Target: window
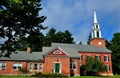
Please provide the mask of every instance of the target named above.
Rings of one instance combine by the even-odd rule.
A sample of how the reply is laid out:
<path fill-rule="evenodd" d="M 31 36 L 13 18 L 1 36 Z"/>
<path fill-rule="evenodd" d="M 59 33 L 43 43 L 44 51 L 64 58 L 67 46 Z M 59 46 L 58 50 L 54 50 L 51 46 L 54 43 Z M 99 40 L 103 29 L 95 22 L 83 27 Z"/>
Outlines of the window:
<path fill-rule="evenodd" d="M 98 55 L 95 56 L 96 59 L 100 60 L 100 56 Z"/>
<path fill-rule="evenodd" d="M 83 55 L 80 54 L 80 61 L 84 60 L 83 59 Z"/>
<path fill-rule="evenodd" d="M 34 64 L 34 70 L 38 70 L 38 64 Z"/>
<path fill-rule="evenodd" d="M 110 66 L 108 65 L 106 65 L 106 71 L 109 72 L 110 70 Z"/>
<path fill-rule="evenodd" d="M 39 70 L 42 71 L 42 63 L 40 63 L 39 66 Z"/>
<path fill-rule="evenodd" d="M 108 56 L 104 56 L 104 61 L 106 62 L 110 61 L 109 60 Z"/>
<path fill-rule="evenodd" d="M 13 69 L 17 70 L 21 68 L 22 68 L 22 64 L 20 63 L 13 63 Z"/>
<path fill-rule="evenodd" d="M 57 50 L 52 53 L 54 54 L 61 54 L 63 53 L 58 50 Z"/>
<path fill-rule="evenodd" d="M 99 38 L 99 32 L 97 30 L 97 38 Z"/>
<path fill-rule="evenodd" d="M 6 68 L 6 63 L 2 62 L 0 62 L 0 70 L 5 70 Z"/>
<path fill-rule="evenodd" d="M 86 55 L 86 59 L 90 59 L 92 57 L 90 55 Z"/>
<path fill-rule="evenodd" d="M 30 63 L 30 70 L 32 70 L 32 63 Z"/>
<path fill-rule="evenodd" d="M 71 62 L 70 67 L 70 69 L 74 70 L 75 68 L 76 70 L 76 62 Z"/>

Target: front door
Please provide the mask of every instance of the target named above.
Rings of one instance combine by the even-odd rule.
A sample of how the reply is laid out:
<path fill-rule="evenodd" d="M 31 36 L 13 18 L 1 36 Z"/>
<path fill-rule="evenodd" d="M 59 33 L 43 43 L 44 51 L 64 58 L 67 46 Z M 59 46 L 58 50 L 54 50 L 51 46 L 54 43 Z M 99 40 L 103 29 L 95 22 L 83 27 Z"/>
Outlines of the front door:
<path fill-rule="evenodd" d="M 54 63 L 54 73 L 60 73 L 60 69 L 61 71 L 60 67 L 60 63 Z"/>

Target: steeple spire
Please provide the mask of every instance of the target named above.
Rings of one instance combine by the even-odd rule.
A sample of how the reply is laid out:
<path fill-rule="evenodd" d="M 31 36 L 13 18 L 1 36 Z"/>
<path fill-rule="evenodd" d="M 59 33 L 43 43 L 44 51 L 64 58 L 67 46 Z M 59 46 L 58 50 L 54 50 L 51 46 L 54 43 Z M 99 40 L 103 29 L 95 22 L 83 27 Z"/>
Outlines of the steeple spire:
<path fill-rule="evenodd" d="M 97 20 L 96 10 L 94 10 L 94 19 L 92 32 L 91 35 L 92 33 L 92 38 L 89 43 L 91 45 L 98 47 L 104 47 L 105 49 L 105 41 L 101 36 L 101 32 L 99 24 Z"/>
<path fill-rule="evenodd" d="M 96 11 L 95 9 L 94 11 L 94 20 L 92 33 L 92 38 L 101 38 L 101 32 L 99 24 L 97 20 Z"/>
<path fill-rule="evenodd" d="M 99 23 L 97 21 L 96 10 L 94 10 L 94 23 Z"/>

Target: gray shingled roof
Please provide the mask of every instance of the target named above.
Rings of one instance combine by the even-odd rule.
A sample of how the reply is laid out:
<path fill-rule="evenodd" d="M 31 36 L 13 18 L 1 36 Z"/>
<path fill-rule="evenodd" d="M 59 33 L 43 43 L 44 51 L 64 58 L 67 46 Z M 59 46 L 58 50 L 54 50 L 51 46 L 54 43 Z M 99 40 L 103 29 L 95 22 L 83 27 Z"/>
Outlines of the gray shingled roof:
<path fill-rule="evenodd" d="M 97 47 L 90 45 L 83 45 L 75 44 L 71 44 L 57 43 L 52 43 L 53 48 L 55 46 L 59 46 L 64 49 L 69 49 L 70 50 L 74 49 L 78 52 L 102 52 L 111 53 L 111 51 L 109 49 L 105 48 Z"/>
<path fill-rule="evenodd" d="M 0 60 L 26 60 L 30 61 L 28 60 L 34 61 L 38 61 L 43 60 L 43 55 L 46 55 L 51 52 L 58 48 L 59 49 L 63 50 L 69 57 L 79 57 L 79 52 L 100 52 L 98 53 L 102 52 L 103 54 L 103 52 L 107 53 L 111 53 L 111 51 L 106 48 L 95 47 L 95 46 L 90 45 L 86 45 L 72 44 L 57 43 L 53 43 L 52 42 L 51 47 L 43 47 L 43 51 L 41 52 L 34 52 L 30 53 L 30 54 L 25 51 L 24 52 L 18 51 L 16 52 L 18 53 L 12 53 L 10 56 L 10 58 L 6 57 L 0 57 Z"/>
<path fill-rule="evenodd" d="M 39 61 L 43 60 L 43 53 L 41 52 L 36 52 L 28 53 L 25 51 L 17 51 L 17 53 L 12 53 L 10 56 L 10 58 L 6 57 L 2 57 L 4 56 L 0 57 L 0 60 L 27 60 L 30 61 L 28 60 L 33 61 Z"/>

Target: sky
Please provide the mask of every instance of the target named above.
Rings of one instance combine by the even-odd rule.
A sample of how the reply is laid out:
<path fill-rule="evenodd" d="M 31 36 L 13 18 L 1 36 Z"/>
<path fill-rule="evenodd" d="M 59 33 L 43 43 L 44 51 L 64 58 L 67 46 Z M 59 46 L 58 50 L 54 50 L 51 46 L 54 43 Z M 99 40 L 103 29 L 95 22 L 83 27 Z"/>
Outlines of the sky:
<path fill-rule="evenodd" d="M 99 23 L 102 33 L 102 38 L 104 38 L 108 40 L 111 40 L 113 38 L 113 34 L 117 32 L 120 32 L 120 0 L 42 0 L 41 5 L 42 3 L 42 8 L 43 8 L 39 13 L 40 16 L 43 15 L 47 16 L 47 18 L 43 24 L 44 26 L 48 26 L 48 28 L 46 30 L 42 31 L 45 35 L 51 28 L 55 28 L 58 31 L 63 31 L 67 30 L 71 33 L 73 37 L 75 42 L 77 43 L 82 42 L 84 44 L 86 44 L 89 35 L 92 29 L 93 23 L 93 12 L 95 8 L 97 15 L 97 19 Z M 4 39 L 2 39 L 1 38 L 0 43 L 3 43 Z"/>
<path fill-rule="evenodd" d="M 113 37 L 113 34 L 117 32 L 120 32 L 120 0 L 42 0 L 41 4 L 42 4 L 43 9 L 39 12 L 40 15 L 44 15 L 48 17 L 47 18 L 43 24 L 44 26 L 48 26 L 48 29 L 47 29 L 41 32 L 45 33 L 44 34 L 48 32 L 51 28 L 55 28 L 58 31 L 63 31 L 67 30 L 71 33 L 73 37 L 75 42 L 77 43 L 82 42 L 84 44 L 86 44 L 89 35 L 92 29 L 93 23 L 93 12 L 95 8 L 97 15 L 97 19 L 99 23 L 102 33 L 102 38 L 104 38 L 110 41 Z"/>

